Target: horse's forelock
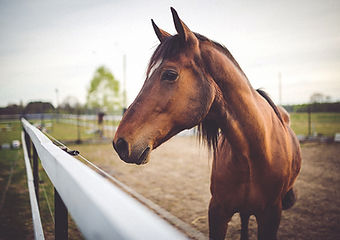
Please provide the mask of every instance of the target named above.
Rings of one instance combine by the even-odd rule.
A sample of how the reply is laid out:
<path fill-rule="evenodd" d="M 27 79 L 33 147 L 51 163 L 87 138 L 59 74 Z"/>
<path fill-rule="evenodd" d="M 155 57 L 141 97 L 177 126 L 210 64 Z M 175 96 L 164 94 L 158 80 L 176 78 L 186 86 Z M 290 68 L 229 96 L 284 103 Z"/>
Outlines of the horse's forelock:
<path fill-rule="evenodd" d="M 179 38 L 178 35 L 173 35 L 175 36 L 170 36 L 168 37 L 162 42 L 158 45 L 151 58 L 147 69 L 147 76 L 149 76 L 150 72 L 153 68 L 159 61 L 163 61 L 163 59 L 166 59 L 171 58 L 179 54 L 181 49 L 183 47 Z"/>

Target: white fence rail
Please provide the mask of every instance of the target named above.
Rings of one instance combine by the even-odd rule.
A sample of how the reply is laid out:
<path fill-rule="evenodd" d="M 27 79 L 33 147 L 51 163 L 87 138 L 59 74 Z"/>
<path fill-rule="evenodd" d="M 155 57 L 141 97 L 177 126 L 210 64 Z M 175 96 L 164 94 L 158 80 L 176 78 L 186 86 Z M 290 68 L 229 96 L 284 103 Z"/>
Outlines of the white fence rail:
<path fill-rule="evenodd" d="M 37 151 L 43 167 L 65 204 L 72 217 L 80 230 L 86 239 L 186 239 L 186 237 L 166 222 L 153 213 L 148 209 L 112 184 L 88 167 L 53 144 L 46 136 L 24 119 L 22 119 L 22 123 L 26 132 L 28 133 Z"/>
<path fill-rule="evenodd" d="M 27 151 L 24 134 L 22 131 L 22 143 L 24 156 L 25 166 L 26 166 L 27 180 L 28 188 L 30 201 L 32 214 L 32 220 L 33 224 L 34 234 L 36 240 L 44 240 L 44 236 L 43 231 L 40 215 L 39 208 L 35 192 L 33 175 L 31 166 Z"/>

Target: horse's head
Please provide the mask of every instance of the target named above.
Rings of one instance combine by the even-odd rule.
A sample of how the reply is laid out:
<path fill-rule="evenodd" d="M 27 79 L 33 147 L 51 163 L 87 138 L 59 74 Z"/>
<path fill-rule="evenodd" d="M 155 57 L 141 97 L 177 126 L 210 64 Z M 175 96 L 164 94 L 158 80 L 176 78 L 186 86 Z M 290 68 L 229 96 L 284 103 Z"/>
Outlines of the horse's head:
<path fill-rule="evenodd" d="M 181 131 L 185 129 L 189 129 L 199 124 L 208 113 L 214 99 L 214 89 L 209 82 L 202 66 L 200 66 L 201 60 L 199 41 L 195 34 L 181 21 L 174 9 L 171 9 L 177 34 L 173 36 L 157 27 L 153 21 L 152 22 L 155 32 L 160 42 L 151 59 L 147 72 L 147 77 L 142 88 L 133 103 L 128 109 L 124 115 L 115 135 L 113 145 L 122 160 L 129 163 L 142 164 L 148 162 L 150 151 Z"/>

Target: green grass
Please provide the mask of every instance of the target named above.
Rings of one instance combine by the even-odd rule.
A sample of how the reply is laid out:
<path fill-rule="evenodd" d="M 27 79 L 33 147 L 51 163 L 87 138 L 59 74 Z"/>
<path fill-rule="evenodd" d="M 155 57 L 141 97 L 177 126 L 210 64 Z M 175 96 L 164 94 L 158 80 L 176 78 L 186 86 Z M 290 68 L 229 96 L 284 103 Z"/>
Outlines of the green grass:
<path fill-rule="evenodd" d="M 30 239 L 29 235 L 33 239 L 32 217 L 30 207 L 30 203 L 27 188 L 26 176 L 23 159 L 23 155 L 21 150 L 3 149 L 0 152 L 0 239 Z"/>
<path fill-rule="evenodd" d="M 61 141 L 61 142 L 66 141 L 74 141 L 78 139 L 78 129 L 77 125 L 60 121 L 52 120 L 45 120 L 44 123 L 48 134 Z M 98 130 L 97 122 L 89 120 L 90 121 L 82 121 L 80 122 L 85 122 L 89 125 L 85 126 L 79 126 L 79 131 L 80 135 L 79 136 L 80 140 L 85 140 L 99 138 L 99 134 L 93 131 Z M 109 137 L 111 138 L 113 134 L 112 131 L 106 130 L 104 130 L 104 136 Z M 118 122 L 112 123 L 114 122 L 104 121 L 104 125 L 108 125 L 117 126 Z M 40 121 L 33 121 L 33 123 L 36 123 L 40 125 Z M 88 126 L 91 124 L 93 126 Z"/>
<path fill-rule="evenodd" d="M 39 186 L 40 202 L 40 213 L 44 231 L 45 237 L 49 236 L 54 239 L 54 188 L 52 183 L 40 164 L 39 169 L 39 176 L 40 182 Z M 82 235 L 78 230 L 76 225 L 69 214 L 68 219 L 69 226 L 68 227 L 68 233 L 69 239 L 79 240 L 83 239 Z"/>
<path fill-rule="evenodd" d="M 339 133 L 340 131 L 340 113 L 312 113 L 311 116 L 311 127 L 312 135 L 315 131 L 315 133 L 320 134 L 327 136 L 334 136 L 335 133 Z M 308 113 L 292 113 L 290 114 L 291 122 L 291 126 L 295 133 L 298 135 L 302 134 L 303 135 L 308 135 Z"/>
<path fill-rule="evenodd" d="M 21 142 L 20 136 L 22 135 L 20 135 L 22 127 L 21 128 L 21 123 L 19 120 L 15 120 L 13 121 L 0 121 L 0 145 L 4 144 L 5 143 L 9 143 L 9 144 L 14 140 L 20 140 Z"/>
<path fill-rule="evenodd" d="M 52 126 L 53 127 L 48 128 L 48 133 L 57 139 L 63 141 L 77 140 L 78 138 L 78 130 L 76 125 L 59 122 L 60 123 L 54 122 L 53 121 Z M 95 135 L 88 132 L 89 128 L 81 127 L 79 128 L 80 132 L 80 139 L 85 140 L 85 139 L 89 139 L 95 137 Z"/>
<path fill-rule="evenodd" d="M 0 239 L 34 239 L 33 231 L 31 210 L 27 184 L 27 178 L 22 149 L 0 149 L 0 235 Z M 40 164 L 39 169 L 40 179 L 39 190 L 40 214 L 46 239 L 54 239 L 54 223 L 49 210 L 48 205 L 49 203 L 53 216 L 54 212 L 54 189 L 52 184 Z M 0 143 L 11 143 L 11 141 L 16 139 L 21 141 L 21 123 L 18 121 L 0 121 L 1 130 L 0 137 Z M 69 216 L 69 239 L 83 239 L 75 224 Z M 62 129 L 66 129 L 63 133 L 67 133 L 66 126 L 58 126 Z"/>

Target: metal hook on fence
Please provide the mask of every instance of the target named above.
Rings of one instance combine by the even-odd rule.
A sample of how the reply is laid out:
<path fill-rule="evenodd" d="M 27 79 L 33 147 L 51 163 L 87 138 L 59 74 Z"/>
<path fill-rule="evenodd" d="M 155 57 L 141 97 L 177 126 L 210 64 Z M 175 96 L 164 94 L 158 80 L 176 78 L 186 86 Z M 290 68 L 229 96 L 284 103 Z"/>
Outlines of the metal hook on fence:
<path fill-rule="evenodd" d="M 64 151 L 73 156 L 75 156 L 79 155 L 79 151 L 75 150 L 71 150 L 64 146 L 59 147 Z"/>

